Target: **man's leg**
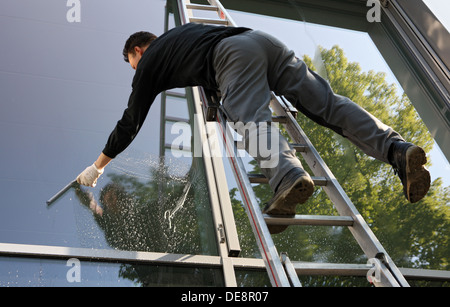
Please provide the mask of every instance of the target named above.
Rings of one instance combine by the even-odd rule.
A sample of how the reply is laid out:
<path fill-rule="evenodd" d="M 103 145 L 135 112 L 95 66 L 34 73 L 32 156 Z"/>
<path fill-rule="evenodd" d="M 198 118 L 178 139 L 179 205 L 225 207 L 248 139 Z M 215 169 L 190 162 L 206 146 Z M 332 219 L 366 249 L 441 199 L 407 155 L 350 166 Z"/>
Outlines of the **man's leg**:
<path fill-rule="evenodd" d="M 287 141 L 273 125 L 267 123 L 271 121 L 272 115 L 269 106 L 271 97 L 271 93 L 267 78 L 267 71 L 270 57 L 277 57 L 278 50 L 274 51 L 266 39 L 251 32 L 242 34 L 225 39 L 215 48 L 215 62 L 216 78 L 222 94 L 222 108 L 230 122 L 234 122 L 234 127 L 244 138 L 246 149 L 257 161 L 263 174 L 269 178 L 269 184 L 276 194 L 267 206 L 265 212 L 270 214 L 285 215 L 295 215 L 296 204 L 305 202 L 312 194 L 314 190 L 314 184 L 309 175 L 304 171 L 300 162 Z M 273 233 L 281 232 L 286 226 L 272 226 L 268 229 Z M 261 141 L 265 144 L 270 144 L 269 148 L 261 145 Z M 267 153 L 261 156 L 262 151 Z"/>
<path fill-rule="evenodd" d="M 270 108 L 271 93 L 267 79 L 268 54 L 258 41 L 252 39 L 252 32 L 245 33 L 225 39 L 215 48 L 215 62 L 216 78 L 222 94 L 222 109 L 227 116 L 229 122 L 233 122 L 237 132 L 244 136 L 246 145 L 256 144 L 257 140 L 268 140 L 268 144 L 275 139 L 275 144 L 271 144 L 270 153 L 271 159 L 267 161 L 267 156 L 253 155 L 259 164 L 263 173 L 268 177 L 270 186 L 275 190 L 285 175 L 293 168 L 302 168 L 301 164 L 295 155 L 295 151 L 289 145 L 286 139 L 272 125 L 268 124 L 272 119 L 272 114 Z M 255 153 L 255 148 L 246 148 L 249 153 Z"/>
<path fill-rule="evenodd" d="M 331 129 L 347 138 L 367 154 L 381 161 L 391 164 L 399 175 L 403 185 L 406 198 L 411 202 L 415 202 L 425 197 L 430 185 L 430 174 L 423 166 L 426 162 L 425 152 L 418 146 L 405 142 L 401 136 L 390 127 L 384 124 L 368 112 L 348 98 L 335 94 L 327 82 L 315 73 L 309 70 L 304 62 L 296 58 L 293 52 L 288 50 L 281 42 L 267 34 L 260 33 L 279 48 L 284 48 L 283 55 L 273 61 L 269 66 L 269 83 L 272 89 L 276 94 L 283 95 L 304 114 L 316 122 Z"/>

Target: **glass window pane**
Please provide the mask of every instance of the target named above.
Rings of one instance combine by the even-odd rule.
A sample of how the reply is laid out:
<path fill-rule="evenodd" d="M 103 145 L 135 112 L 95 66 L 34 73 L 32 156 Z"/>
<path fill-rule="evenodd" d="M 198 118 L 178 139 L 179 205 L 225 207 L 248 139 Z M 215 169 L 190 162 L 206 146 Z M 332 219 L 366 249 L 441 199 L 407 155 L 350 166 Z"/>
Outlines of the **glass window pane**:
<path fill-rule="evenodd" d="M 267 287 L 271 285 L 270 280 L 266 272 L 262 271 L 253 271 L 238 269 L 235 270 L 237 285 L 239 287 Z"/>
<path fill-rule="evenodd" d="M 71 8 L 65 4 L 47 0 L 38 3 L 29 0 L 13 1 L 1 1 L 0 32 L 2 58 L 0 62 L 0 95 L 2 103 L 0 115 L 0 139 L 3 147 L 0 153 L 0 182 L 2 198 L 0 209 L 0 242 L 94 248 L 217 255 L 216 239 L 209 203 L 209 199 L 202 159 L 193 160 L 191 155 L 177 159 L 166 158 L 163 165 L 159 156 L 160 96 L 156 98 L 144 125 L 130 147 L 116 158 L 106 169 L 95 188 L 72 188 L 53 204 L 47 207 L 46 201 L 75 178 L 78 174 L 95 161 L 127 105 L 134 73 L 129 64 L 123 61 L 122 50 L 128 36 L 139 30 L 147 30 L 159 35 L 163 34 L 165 1 L 149 1 L 131 0 L 125 5 L 104 0 L 82 3 L 80 21 L 70 21 L 67 16 Z M 186 102 L 171 98 L 168 115 L 188 118 Z"/>
<path fill-rule="evenodd" d="M 425 147 L 429 154 L 428 166 L 432 179 L 432 186 L 426 198 L 419 204 L 409 204 L 403 195 L 401 182 L 389 166 L 369 158 L 344 139 L 310 121 L 300 114 L 298 118 L 301 125 L 355 205 L 398 266 L 443 269 L 448 269 L 446 258 L 448 247 L 448 228 L 450 221 L 448 217 L 448 191 L 450 184 L 450 165 L 417 113 L 396 77 L 367 33 L 322 25 L 232 11 L 232 15 L 237 24 L 265 31 L 277 37 L 326 78 L 332 85 L 335 92 L 351 98 L 398 131 L 409 141 L 416 142 Z M 290 261 L 308 261 L 365 263 L 366 259 L 348 231 L 343 228 L 314 228 L 290 226 L 283 234 L 273 236 L 279 251 L 289 251 Z M 238 191 L 232 190 L 233 200 L 241 244 L 246 258 L 258 255 L 256 244 L 250 242 L 250 227 L 245 219 Z M 312 198 L 306 203 L 298 207 L 297 214 L 315 214 L 336 215 L 332 203 L 321 189 L 317 188 Z M 269 200 L 273 193 L 268 187 L 258 186 L 255 190 L 261 204 Z M 355 82 L 365 86 L 362 92 L 353 91 L 348 80 L 360 80 Z M 383 91 L 373 91 L 376 83 Z M 237 188 L 230 178 L 230 189 Z M 254 164 L 248 164 L 249 170 L 255 169 Z M 297 18 L 308 20 L 308 15 Z M 417 225 L 428 225 L 425 230 Z M 364 83 L 364 78 L 368 78 L 372 81 Z M 325 69 L 333 67 L 333 73 Z"/>
<path fill-rule="evenodd" d="M 88 261 L 81 261 L 75 258 L 65 260 L 10 257 L 0 257 L 0 287 L 134 287 L 199 286 L 203 287 L 216 286 L 224 286 L 222 273 L 220 269 L 188 267 L 178 267 L 142 264 L 116 263 Z"/>
<path fill-rule="evenodd" d="M 177 117 L 181 119 L 189 119 L 189 115 L 187 106 L 185 98 L 173 97 L 168 96 L 167 99 L 167 108 L 166 115 L 169 116 Z"/>
<path fill-rule="evenodd" d="M 424 2 L 433 13 L 439 20 L 448 31 L 450 31 L 450 21 L 448 17 L 448 13 L 450 10 L 450 3 L 446 1 L 438 0 L 424 0 Z"/>

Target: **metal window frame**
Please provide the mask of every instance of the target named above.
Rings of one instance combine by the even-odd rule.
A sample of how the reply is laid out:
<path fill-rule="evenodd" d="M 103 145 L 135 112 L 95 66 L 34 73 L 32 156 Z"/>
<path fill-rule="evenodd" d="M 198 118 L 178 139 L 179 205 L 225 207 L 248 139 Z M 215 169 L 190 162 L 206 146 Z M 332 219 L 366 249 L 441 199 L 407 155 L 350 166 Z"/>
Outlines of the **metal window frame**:
<path fill-rule="evenodd" d="M 448 160 L 450 160 L 450 112 L 450 47 L 444 44 L 440 45 L 439 40 L 450 41 L 449 33 L 421 0 L 410 1 L 398 0 L 389 0 L 387 6 L 383 8 L 382 23 L 373 26 L 368 33 L 392 70 L 435 140 Z M 426 31 L 427 23 L 432 23 L 435 29 L 434 36 Z"/>
<path fill-rule="evenodd" d="M 129 262 L 153 265 L 165 265 L 191 267 L 221 268 L 224 263 L 223 257 L 217 256 L 200 255 L 186 254 L 178 254 L 151 252 L 126 251 L 114 250 L 83 248 L 37 245 L 6 243 L 0 243 L 0 257 L 29 258 L 52 259 L 66 259 L 75 258 L 81 261 L 122 262 Z M 312 276 L 313 275 L 323 275 L 332 271 L 334 276 L 366 276 L 367 272 L 371 267 L 365 264 L 346 264 L 314 263 L 308 262 L 292 261 L 293 267 L 298 275 Z M 450 281 L 450 271 L 404 268 L 398 268 L 407 279 L 438 281 Z M 262 272 L 266 272 L 266 267 L 263 259 L 251 258 L 227 258 L 228 265 L 234 269 L 239 269 L 254 270 Z"/>

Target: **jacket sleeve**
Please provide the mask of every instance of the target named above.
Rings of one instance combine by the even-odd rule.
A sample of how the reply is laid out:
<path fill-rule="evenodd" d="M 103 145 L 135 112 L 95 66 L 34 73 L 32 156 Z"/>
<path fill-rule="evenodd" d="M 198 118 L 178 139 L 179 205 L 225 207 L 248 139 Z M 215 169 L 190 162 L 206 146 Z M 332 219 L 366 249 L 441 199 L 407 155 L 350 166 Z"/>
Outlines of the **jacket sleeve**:
<path fill-rule="evenodd" d="M 110 158 L 114 158 L 128 147 L 137 135 L 145 120 L 151 106 L 158 93 L 152 86 L 151 80 L 147 80 L 143 71 L 138 69 L 133 80 L 133 89 L 128 101 L 128 105 L 123 114 L 122 118 L 117 122 L 116 126 L 110 135 L 106 144 L 103 150 L 103 153 Z"/>

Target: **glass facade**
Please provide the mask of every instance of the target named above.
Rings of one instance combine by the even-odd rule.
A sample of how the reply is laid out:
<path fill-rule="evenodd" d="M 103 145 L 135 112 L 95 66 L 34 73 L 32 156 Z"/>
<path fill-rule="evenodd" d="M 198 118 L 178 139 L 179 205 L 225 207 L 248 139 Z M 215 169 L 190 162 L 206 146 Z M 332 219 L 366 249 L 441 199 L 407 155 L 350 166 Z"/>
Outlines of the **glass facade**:
<path fill-rule="evenodd" d="M 142 264 L 133 263 L 82 261 L 74 258 L 70 258 L 66 260 L 54 259 L 20 258 L 2 258 L 0 260 L 0 287 L 53 287 L 70 286 L 93 287 L 172 287 L 190 286 L 199 287 L 223 286 L 223 276 L 219 268 L 180 267 Z"/>
<path fill-rule="evenodd" d="M 129 64 L 123 61 L 122 48 L 129 35 L 140 30 L 147 30 L 159 35 L 164 32 L 165 1 L 129 1 L 125 4 L 106 1 L 3 1 L 0 5 L 1 40 L 0 87 L 2 106 L 0 118 L 2 149 L 0 153 L 0 179 L 3 198 L 0 208 L 0 243 L 41 246 L 44 251 L 49 246 L 106 250 L 133 251 L 217 256 L 218 251 L 203 163 L 200 159 L 183 158 L 160 160 L 159 152 L 160 97 L 156 99 L 145 125 L 131 146 L 108 166 L 95 188 L 73 187 L 48 207 L 46 201 L 71 181 L 87 166 L 93 163 L 127 104 L 133 72 Z M 177 268 L 121 263 L 96 263 L 82 260 L 83 285 L 175 285 L 179 284 L 214 285 L 224 284 L 220 269 Z M 2 257 L 1 285 L 34 286 L 66 285 L 66 273 L 57 274 L 58 270 L 67 272 L 66 260 Z M 185 105 L 170 100 L 168 104 L 173 116 L 184 117 L 189 116 Z M 195 275 L 211 277 L 197 283 Z M 144 281 L 143 273 L 153 277 Z"/>
<path fill-rule="evenodd" d="M 230 199 L 220 198 L 220 188 L 210 184 L 211 162 L 184 151 L 171 149 L 169 145 L 176 141 L 183 125 L 192 125 L 192 110 L 188 108 L 189 91 L 174 90 L 188 97 L 167 96 L 163 105 L 157 97 L 140 132 L 128 149 L 111 162 L 95 188 L 74 186 L 50 206 L 46 201 L 75 178 L 81 171 L 95 160 L 127 104 L 134 71 L 123 61 L 122 47 L 131 33 L 144 30 L 160 35 L 164 32 L 166 0 L 130 0 L 125 3 L 111 1 L 3 0 L 0 4 L 0 94 L 2 107 L 0 114 L 0 182 L 2 198 L 0 205 L 0 286 L 265 286 L 270 283 L 226 158 L 224 162 L 227 185 L 223 184 Z M 415 207 L 395 207 L 397 211 L 384 215 L 362 201 L 354 201 L 389 252 L 393 251 L 398 267 L 449 270 L 443 261 L 448 258 L 448 189 L 450 182 L 448 160 L 435 148 L 431 158 L 438 167 L 430 168 L 435 185 L 428 202 L 447 201 L 434 211 L 422 210 L 410 220 Z M 280 38 L 300 56 L 308 55 L 316 66 L 325 61 L 318 46 L 330 51 L 336 43 L 350 60 L 360 63 L 363 71 L 384 72 L 387 82 L 396 84 L 398 98 L 404 94 L 400 83 L 366 32 L 232 11 L 232 15 L 238 25 L 263 30 Z M 287 252 L 294 261 L 366 264 L 367 260 L 346 227 L 291 227 L 282 235 L 274 236 L 278 251 Z M 230 264 L 227 247 L 232 242 L 223 242 L 218 226 L 224 224 L 225 215 L 216 204 L 231 202 L 241 256 Z M 319 286 L 368 285 L 364 277 L 328 278 L 301 276 L 303 285 Z M 320 189 L 312 202 L 299 209 L 299 214 L 317 214 L 338 215 Z M 329 154 L 327 162 L 346 189 L 353 193 L 352 186 L 364 189 L 347 178 Z M 254 187 L 257 197 L 263 203 L 272 195 L 267 186 Z M 421 233 L 411 223 L 435 223 L 437 231 L 423 227 Z M 392 229 L 396 223 L 388 217 L 402 219 L 397 232 Z M 247 159 L 248 172 L 255 171 L 252 161 Z M 375 184 L 382 179 L 378 173 L 369 182 Z M 399 242 L 411 244 L 404 247 Z"/>
<path fill-rule="evenodd" d="M 130 3 L 130 22 L 124 21 L 124 26 L 114 26 L 117 19 L 104 3 L 81 3 L 81 22 L 68 22 L 67 14 L 71 8 L 63 1 L 45 1 L 38 3 L 31 1 L 4 1 L 2 5 L 1 28 L 2 46 L 1 77 L 2 109 L 0 121 L 2 126 L 1 177 L 4 199 L 1 210 L 1 242 L 97 248 L 110 246 L 105 235 L 107 226 L 99 224 L 100 209 L 103 205 L 103 215 L 113 223 L 107 205 L 102 203 L 100 192 L 114 181 L 127 183 L 126 175 L 119 167 L 111 167 L 100 182 L 97 189 L 73 189 L 48 208 L 45 201 L 73 179 L 87 166 L 91 164 L 101 150 L 110 131 L 120 116 L 129 95 L 132 73 L 128 65 L 121 59 L 121 50 L 128 31 L 139 26 L 132 16 L 134 12 L 131 8 L 141 2 Z M 158 168 L 157 145 L 152 149 L 152 139 L 157 137 L 144 128 L 143 133 L 125 157 L 147 166 L 139 168 L 140 173 L 133 177 L 136 182 L 152 180 L 152 169 Z M 119 204 L 132 191 L 116 185 L 116 190 L 124 189 Z M 133 210 L 146 200 L 134 199 Z M 99 205 L 97 212 L 93 212 L 94 200 Z M 174 184 L 172 197 L 178 197 Z M 163 3 L 161 7 L 161 29 L 163 14 Z M 149 115 L 157 119 L 157 113 Z M 17 51 L 12 50 L 15 44 Z M 134 16 L 139 19 L 144 16 Z M 94 50 L 99 50 L 96 56 Z"/>

